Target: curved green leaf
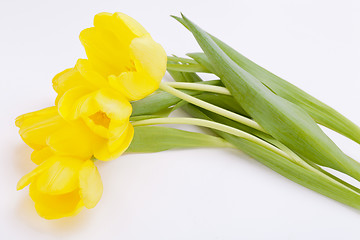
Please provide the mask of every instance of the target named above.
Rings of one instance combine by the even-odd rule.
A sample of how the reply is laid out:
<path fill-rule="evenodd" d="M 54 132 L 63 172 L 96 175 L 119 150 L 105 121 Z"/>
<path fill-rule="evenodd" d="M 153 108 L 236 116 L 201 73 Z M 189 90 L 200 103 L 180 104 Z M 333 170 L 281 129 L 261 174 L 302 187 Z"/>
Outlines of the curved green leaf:
<path fill-rule="evenodd" d="M 321 171 L 333 179 L 333 180 L 304 168 L 273 152 L 266 149 L 265 148 L 247 140 L 219 131 L 213 131 L 228 141 L 240 150 L 276 172 L 289 179 L 301 185 L 326 196 L 342 203 L 360 210 L 360 190 L 353 186 L 335 177 L 321 169 Z M 184 110 L 191 115 L 195 117 L 209 120 L 213 120 L 220 123 L 223 123 L 224 117 L 213 115 L 210 117 L 206 114 L 204 110 L 189 104 L 184 106 Z"/>
<path fill-rule="evenodd" d="M 205 134 L 195 132 L 191 132 L 168 127 L 150 126 L 137 126 L 135 128 L 134 137 L 127 151 L 128 152 L 158 152 L 167 150 L 175 148 L 188 148 L 211 147 L 232 147 L 228 142 L 221 138 L 212 136 Z"/>
<path fill-rule="evenodd" d="M 257 79 L 243 69 L 230 58 L 213 40 L 206 32 L 183 16 L 184 21 L 215 68 L 218 75 L 230 92 L 234 98 L 245 110 L 256 121 L 270 134 L 297 154 L 313 161 L 318 164 L 332 168 L 345 173 L 360 181 L 360 164 L 343 153 L 319 127 L 313 119 L 301 108 L 285 99 L 280 97 L 272 92 Z"/>

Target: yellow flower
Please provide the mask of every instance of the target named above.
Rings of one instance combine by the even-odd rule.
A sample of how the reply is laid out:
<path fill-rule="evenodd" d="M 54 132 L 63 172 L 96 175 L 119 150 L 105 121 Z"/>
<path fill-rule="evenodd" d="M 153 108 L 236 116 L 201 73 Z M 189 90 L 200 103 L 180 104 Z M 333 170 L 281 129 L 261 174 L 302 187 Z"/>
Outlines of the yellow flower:
<path fill-rule="evenodd" d="M 44 160 L 39 166 L 32 171 L 21 178 L 18 183 L 17 190 L 20 190 L 30 184 L 30 195 L 35 204 L 35 208 L 40 216 L 47 219 L 54 219 L 77 215 L 85 205 L 86 209 L 95 207 L 101 197 L 103 191 L 103 187 L 100 175 L 92 160 L 86 160 L 78 158 L 58 156 L 59 155 L 52 155 Z"/>
<path fill-rule="evenodd" d="M 94 124 L 96 129 L 97 125 L 105 125 L 109 121 L 102 115 L 98 116 L 97 114 L 91 116 L 94 123 L 86 123 L 83 118 L 71 121 L 66 121 L 59 115 L 57 107 L 50 107 L 41 110 L 19 116 L 16 120 L 16 125 L 20 128 L 19 132 L 24 142 L 34 149 L 31 158 L 35 163 L 39 164 L 47 157 L 53 154 L 76 157 L 83 159 L 88 159 L 93 156 L 98 159 L 105 161 L 117 158 L 125 151 L 130 144 L 132 139 L 134 130 L 130 123 L 121 125 L 121 129 L 114 128 L 112 133 L 119 133 L 115 138 L 107 138 L 100 136 L 88 127 L 90 124 Z M 102 127 L 99 128 L 98 132 L 102 132 Z M 108 126 L 112 125 L 109 122 Z"/>
<path fill-rule="evenodd" d="M 80 35 L 80 39 L 84 47 L 89 60 L 94 69 L 107 79 L 110 85 L 125 96 L 131 101 L 141 99 L 155 91 L 159 86 L 160 82 L 166 71 L 167 56 L 162 46 L 154 41 L 146 30 L 134 19 L 122 13 L 98 13 L 94 19 L 94 27 L 83 30 Z"/>
<path fill-rule="evenodd" d="M 79 59 L 74 69 L 69 69 L 55 76 L 53 80 L 54 88 L 58 93 L 58 98 L 57 102 L 59 113 L 64 119 L 70 121 L 78 119 L 82 119 L 94 133 L 102 137 L 110 139 L 115 141 L 123 134 L 125 130 L 132 127 L 130 124 L 129 119 L 132 111 L 132 107 L 128 100 L 120 93 L 109 86 L 103 77 L 93 70 L 88 61 L 84 59 Z"/>

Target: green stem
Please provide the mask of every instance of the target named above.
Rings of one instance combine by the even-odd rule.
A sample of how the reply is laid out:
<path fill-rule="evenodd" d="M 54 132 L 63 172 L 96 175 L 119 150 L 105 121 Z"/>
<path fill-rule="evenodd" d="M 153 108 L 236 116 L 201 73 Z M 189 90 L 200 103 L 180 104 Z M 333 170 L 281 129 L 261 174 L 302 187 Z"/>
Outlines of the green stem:
<path fill-rule="evenodd" d="M 194 105 L 198 106 L 202 108 L 218 114 L 225 117 L 233 120 L 240 123 L 258 130 L 264 132 L 266 132 L 265 131 L 259 124 L 254 121 L 250 119 L 235 113 L 219 107 L 201 100 L 191 96 L 176 89 L 170 86 L 167 83 L 164 82 L 160 83 L 160 89 L 161 89 Z"/>
<path fill-rule="evenodd" d="M 192 64 L 198 64 L 198 62 L 192 59 L 179 57 L 173 56 L 167 56 L 167 61 L 174 62 L 178 62 Z"/>
<path fill-rule="evenodd" d="M 177 88 L 191 90 L 195 90 L 207 92 L 217 93 L 227 95 L 231 95 L 227 88 L 218 86 L 209 85 L 197 83 L 181 82 L 166 82 L 167 85 L 173 87 L 173 88 Z"/>
<path fill-rule="evenodd" d="M 244 139 L 248 140 L 276 153 L 286 158 L 289 158 L 289 155 L 279 149 L 271 144 L 267 143 L 267 142 L 248 133 L 232 127 L 226 125 L 211 121 L 203 119 L 191 118 L 180 117 L 178 118 L 155 118 L 143 120 L 136 121 L 132 122 L 133 127 L 134 126 L 154 125 L 161 124 L 180 124 L 193 125 L 205 127 L 217 130 L 231 134 Z"/>
<path fill-rule="evenodd" d="M 173 82 L 166 82 L 167 86 L 184 89 L 193 90 L 197 90 L 210 92 L 231 95 L 229 91 L 226 88 L 217 86 L 207 85 L 195 83 Z M 303 160 L 288 148 L 280 142 L 275 139 L 271 141 L 271 143 L 283 151 L 288 156 L 287 158 L 293 162 L 307 169 L 319 173 L 317 174 L 326 175 L 321 172 L 310 165 L 305 161 Z M 325 176 L 329 179 L 331 177 Z"/>

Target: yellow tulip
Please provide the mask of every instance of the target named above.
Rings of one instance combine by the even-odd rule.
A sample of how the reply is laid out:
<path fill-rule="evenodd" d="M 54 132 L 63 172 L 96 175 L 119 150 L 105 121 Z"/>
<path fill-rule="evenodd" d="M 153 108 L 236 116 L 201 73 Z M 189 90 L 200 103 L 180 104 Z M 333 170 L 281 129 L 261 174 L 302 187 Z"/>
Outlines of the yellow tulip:
<path fill-rule="evenodd" d="M 128 100 L 118 91 L 114 90 L 101 75 L 94 70 L 86 59 L 79 59 L 75 68 L 66 70 L 54 77 L 53 82 L 54 88 L 58 94 L 56 102 L 60 115 L 66 120 L 72 121 L 80 118 L 97 134 L 102 137 L 110 139 L 115 139 L 122 135 L 123 131 L 129 128 L 129 119 L 132 111 L 132 107 Z"/>
<path fill-rule="evenodd" d="M 35 204 L 35 208 L 40 216 L 47 219 L 54 219 L 77 215 L 85 205 L 86 208 L 94 208 L 99 201 L 102 195 L 103 187 L 100 175 L 92 160 L 87 160 L 71 157 L 65 157 L 57 155 L 52 155 L 47 158 L 35 169 L 21 178 L 17 186 L 18 191 L 30 184 L 30 195 Z"/>
<path fill-rule="evenodd" d="M 160 82 L 164 75 L 166 70 L 167 57 L 165 52 L 161 45 L 155 42 L 147 31 L 134 19 L 122 13 L 98 13 L 94 19 L 94 27 L 83 30 L 80 34 L 80 39 L 85 49 L 89 61 L 96 71 L 100 73 L 104 78 L 108 79 L 108 83 L 115 89 L 120 92 L 131 101 L 141 99 L 155 91 L 159 86 Z"/>
<path fill-rule="evenodd" d="M 133 136 L 134 131 L 132 126 L 129 122 L 122 124 L 118 128 L 114 127 L 111 132 L 117 137 L 107 138 L 101 136 L 88 126 L 93 124 L 99 133 L 106 132 L 106 126 L 110 128 L 112 119 L 118 120 L 110 115 L 112 118 L 109 123 L 106 117 L 101 114 L 96 113 L 90 116 L 93 120 L 89 119 L 87 124 L 83 118 L 71 121 L 66 121 L 59 115 L 57 107 L 50 107 L 41 110 L 19 116 L 16 120 L 16 125 L 20 128 L 19 132 L 24 142 L 34 149 L 31 158 L 36 164 L 40 164 L 47 157 L 53 154 L 89 159 L 93 156 L 98 159 L 105 161 L 114 159 L 120 156 L 127 148 L 130 144 Z M 85 109 L 88 113 L 92 109 Z"/>

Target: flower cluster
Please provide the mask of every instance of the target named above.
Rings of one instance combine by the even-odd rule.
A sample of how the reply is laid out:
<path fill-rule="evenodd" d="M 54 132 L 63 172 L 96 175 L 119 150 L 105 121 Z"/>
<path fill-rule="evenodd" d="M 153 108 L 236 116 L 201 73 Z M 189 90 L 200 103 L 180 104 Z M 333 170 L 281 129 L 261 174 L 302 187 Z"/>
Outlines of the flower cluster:
<path fill-rule="evenodd" d="M 137 21 L 122 13 L 100 13 L 94 17 L 94 27 L 84 29 L 80 34 L 80 40 L 86 51 L 87 59 L 79 59 L 74 67 L 63 71 L 56 75 L 53 80 L 53 86 L 57 94 L 54 106 L 19 116 L 16 120 L 16 124 L 20 129 L 19 133 L 26 144 L 34 149 L 30 159 L 39 166 L 19 180 L 17 190 L 21 189 L 30 184 L 30 195 L 40 216 L 49 219 L 53 219 L 76 215 L 83 207 L 90 208 L 94 207 L 101 198 L 103 186 L 99 173 L 94 163 L 94 159 L 105 161 L 117 158 L 127 149 L 131 142 L 134 134 L 134 128 L 129 120 L 132 112 L 130 101 L 139 100 L 155 91 L 159 86 L 161 80 L 165 73 L 167 57 L 164 50 Z"/>

